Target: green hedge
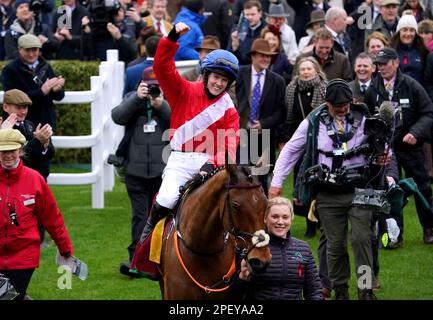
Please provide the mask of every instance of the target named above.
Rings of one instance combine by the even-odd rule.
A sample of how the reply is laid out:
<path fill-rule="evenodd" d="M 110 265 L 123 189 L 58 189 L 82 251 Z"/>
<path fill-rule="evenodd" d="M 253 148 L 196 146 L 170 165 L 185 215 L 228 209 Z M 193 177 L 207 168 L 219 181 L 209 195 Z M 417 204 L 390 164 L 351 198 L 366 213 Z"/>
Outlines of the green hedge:
<path fill-rule="evenodd" d="M 90 90 L 90 77 L 93 75 L 98 75 L 98 71 L 99 61 L 88 62 L 67 60 L 69 61 L 56 60 L 50 62 L 56 75 L 62 75 L 65 79 L 65 91 L 81 91 Z M 91 131 L 90 104 L 74 105 L 67 104 L 65 105 L 56 105 L 55 109 L 57 117 L 57 127 L 54 135 L 88 135 Z M 90 149 L 57 149 L 55 158 L 53 159 L 53 163 L 71 164 L 82 163 L 90 163 Z M 0 72 L 8 61 L 0 61 Z M 3 90 L 1 83 L 0 84 L 0 90 Z"/>

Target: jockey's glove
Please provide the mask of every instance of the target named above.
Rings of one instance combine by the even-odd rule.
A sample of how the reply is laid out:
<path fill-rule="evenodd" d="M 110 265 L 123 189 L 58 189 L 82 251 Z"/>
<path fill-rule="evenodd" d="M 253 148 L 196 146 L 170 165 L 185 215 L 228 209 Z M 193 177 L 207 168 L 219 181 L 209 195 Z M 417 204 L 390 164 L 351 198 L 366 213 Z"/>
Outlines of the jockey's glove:
<path fill-rule="evenodd" d="M 215 168 L 213 164 L 208 162 L 206 163 L 200 168 L 199 172 L 206 172 L 208 174 L 214 170 Z"/>

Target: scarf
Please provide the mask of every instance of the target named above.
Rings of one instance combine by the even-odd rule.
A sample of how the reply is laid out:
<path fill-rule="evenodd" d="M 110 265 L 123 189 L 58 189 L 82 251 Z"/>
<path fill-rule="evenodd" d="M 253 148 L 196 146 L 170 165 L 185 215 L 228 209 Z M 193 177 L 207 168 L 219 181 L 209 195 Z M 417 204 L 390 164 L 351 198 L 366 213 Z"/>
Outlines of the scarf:
<path fill-rule="evenodd" d="M 302 80 L 297 76 L 290 82 L 286 89 L 285 99 L 285 103 L 287 110 L 287 118 L 286 120 L 290 125 L 293 121 L 293 109 L 295 98 L 297 99 L 297 92 L 302 92 L 314 87 L 313 95 L 312 97 L 311 108 L 313 109 L 325 102 L 325 97 L 326 87 L 327 81 L 320 78 L 317 74 L 316 77 L 311 80 L 306 81 Z"/>

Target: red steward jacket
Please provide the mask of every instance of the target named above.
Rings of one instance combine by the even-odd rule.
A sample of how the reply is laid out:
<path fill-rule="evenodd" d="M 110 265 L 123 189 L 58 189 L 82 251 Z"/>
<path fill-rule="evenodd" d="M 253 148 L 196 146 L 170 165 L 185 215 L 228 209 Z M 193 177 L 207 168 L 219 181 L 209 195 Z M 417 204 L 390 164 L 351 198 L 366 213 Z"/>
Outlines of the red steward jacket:
<path fill-rule="evenodd" d="M 34 170 L 24 166 L 21 160 L 17 168 L 8 170 L 0 168 L 0 270 L 26 269 L 38 267 L 40 258 L 40 238 L 38 230 L 38 221 L 42 224 L 56 244 L 61 254 L 67 257 L 74 252 L 61 214 L 51 192 L 42 176 Z"/>
<path fill-rule="evenodd" d="M 224 165 L 225 155 L 227 149 L 231 159 L 236 159 L 236 149 L 239 143 L 239 117 L 232 101 L 227 93 L 223 94 L 212 100 L 208 98 L 205 92 L 203 82 L 190 82 L 183 79 L 177 71 L 174 60 L 174 56 L 179 46 L 178 42 L 173 42 L 164 37 L 159 43 L 154 59 L 154 70 L 165 97 L 170 105 L 171 111 L 170 128 L 171 126 L 170 142 L 172 149 L 176 151 L 186 151 L 205 152 L 210 155 L 209 161 L 216 165 Z M 230 133 L 236 133 L 235 137 Z"/>

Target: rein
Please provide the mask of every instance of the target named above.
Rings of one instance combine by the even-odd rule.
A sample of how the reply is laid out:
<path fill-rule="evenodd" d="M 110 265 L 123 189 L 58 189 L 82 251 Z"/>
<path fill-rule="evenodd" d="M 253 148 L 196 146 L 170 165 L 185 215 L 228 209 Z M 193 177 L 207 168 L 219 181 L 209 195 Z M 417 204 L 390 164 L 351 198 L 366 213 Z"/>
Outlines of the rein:
<path fill-rule="evenodd" d="M 180 254 L 178 243 L 178 237 L 180 237 L 179 232 L 175 232 L 177 233 L 174 236 L 174 243 L 176 255 L 182 267 L 187 274 L 193 282 L 207 293 L 218 292 L 222 292 L 228 289 L 233 284 L 228 284 L 228 285 L 222 288 L 216 289 L 212 289 L 218 286 L 222 283 L 228 283 L 236 271 L 235 261 L 235 257 L 234 257 L 231 265 L 228 271 L 222 278 L 222 279 L 217 282 L 211 286 L 204 286 L 197 281 L 191 274 L 186 267 Z"/>

